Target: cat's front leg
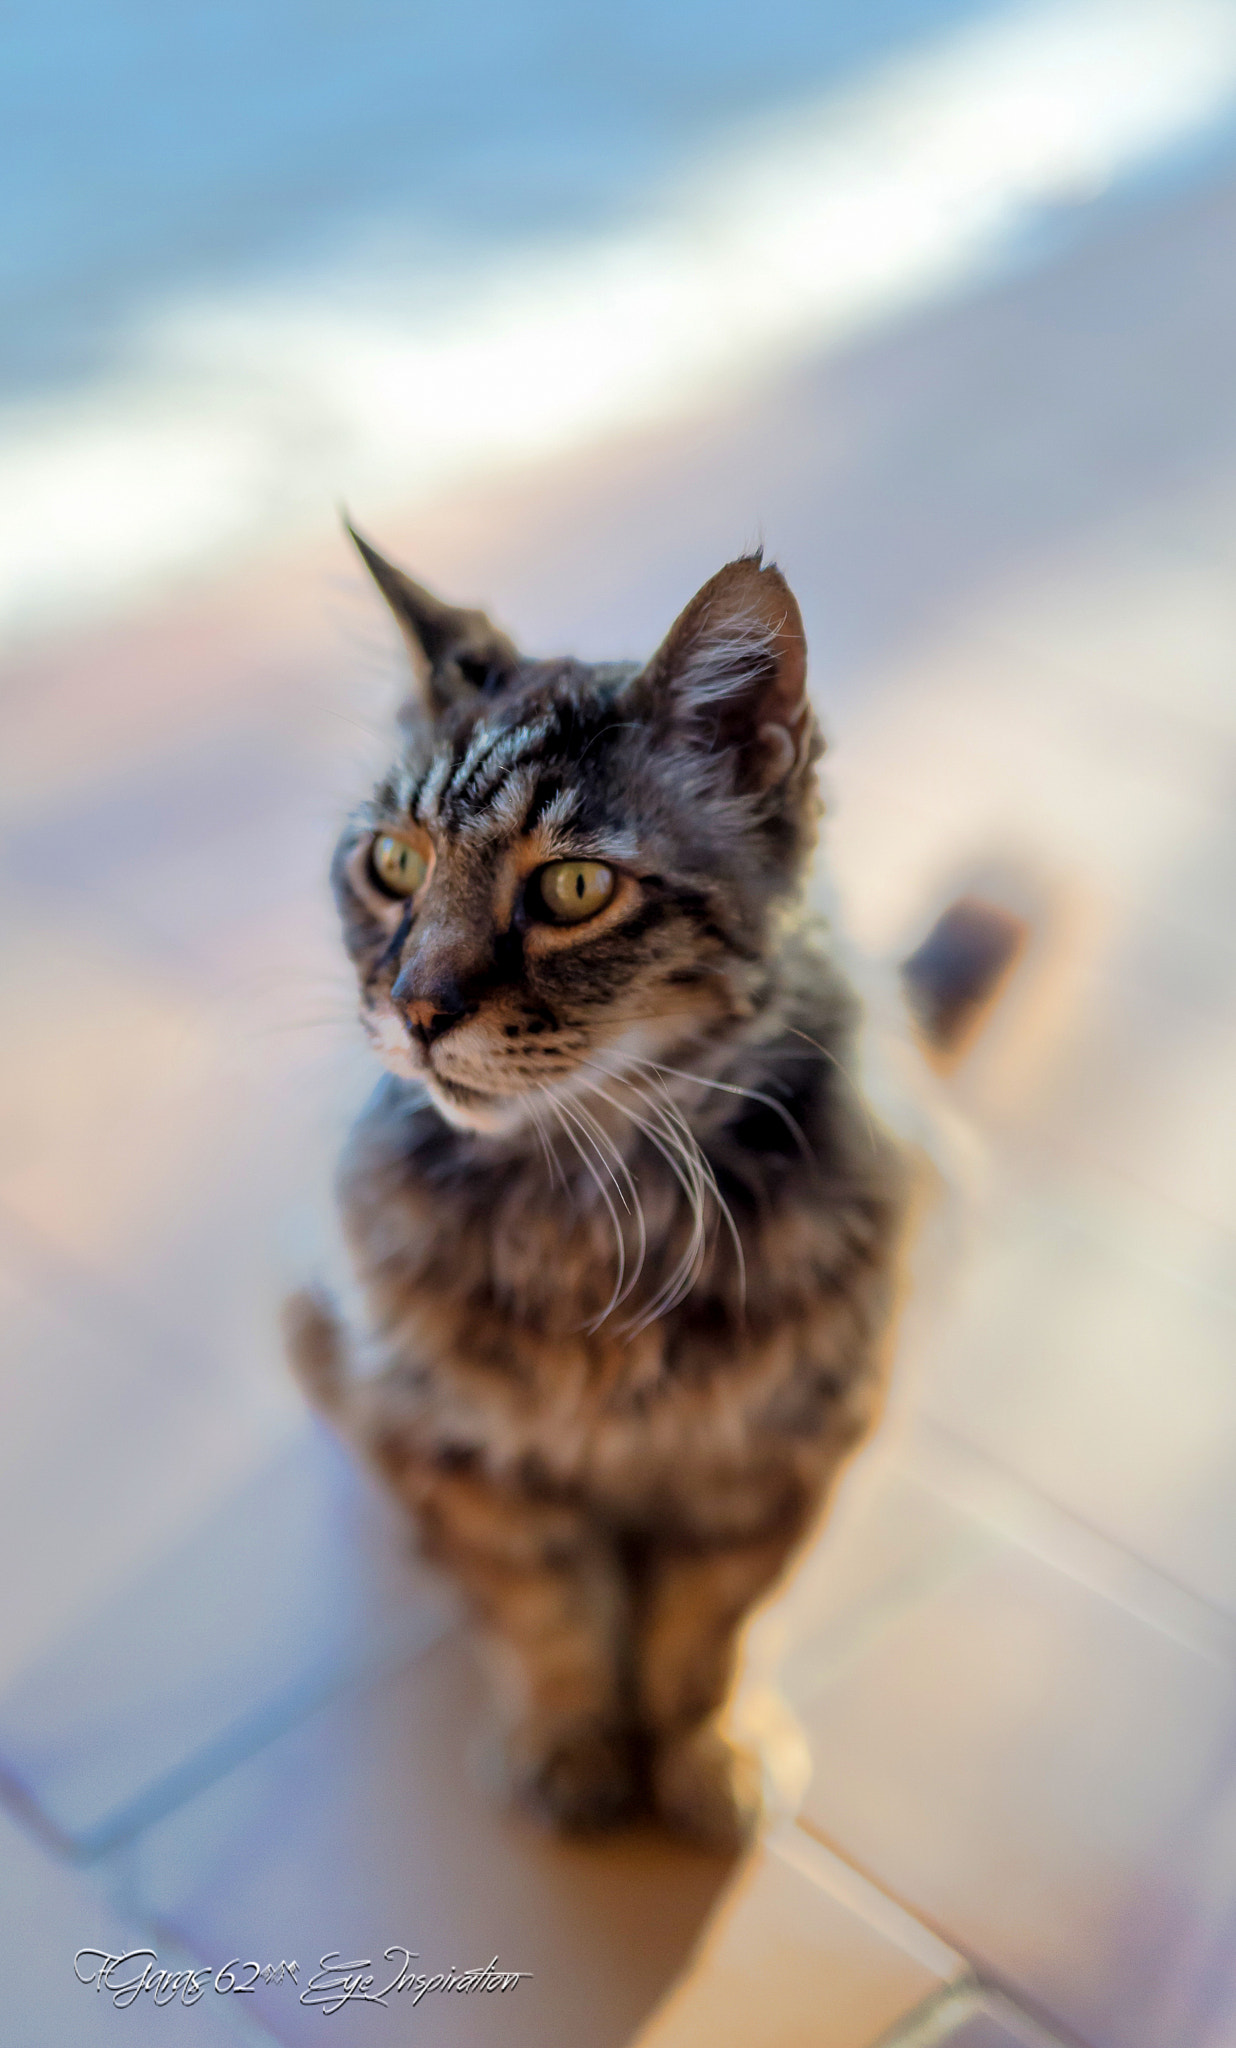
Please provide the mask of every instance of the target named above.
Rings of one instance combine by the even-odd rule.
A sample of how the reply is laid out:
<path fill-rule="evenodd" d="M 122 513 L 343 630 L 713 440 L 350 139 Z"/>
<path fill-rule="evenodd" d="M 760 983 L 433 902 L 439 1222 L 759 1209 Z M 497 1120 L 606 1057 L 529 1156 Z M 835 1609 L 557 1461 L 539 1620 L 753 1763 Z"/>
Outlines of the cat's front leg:
<path fill-rule="evenodd" d="M 644 1800 L 645 1788 L 632 1703 L 629 1593 L 614 1548 L 581 1507 L 542 1498 L 488 1476 L 475 1458 L 434 1440 L 425 1423 L 410 1418 L 398 1371 L 365 1380 L 348 1376 L 349 1337 L 328 1296 L 305 1291 L 286 1304 L 284 1325 L 293 1368 L 310 1398 L 366 1455 L 412 1515 L 424 1554 L 458 1585 L 479 1628 L 503 1717 L 506 1766 L 513 1787 L 535 1812 L 566 1829 L 600 1827 L 621 1820 Z"/>
<path fill-rule="evenodd" d="M 310 1401 L 324 1414 L 337 1415 L 345 1401 L 348 1381 L 349 1335 L 330 1295 L 322 1288 L 306 1288 L 291 1295 L 283 1304 L 281 1320 L 286 1351 L 294 1374 Z"/>
<path fill-rule="evenodd" d="M 505 1724 L 505 1758 L 511 1785 L 533 1811 L 561 1828 L 588 1829 L 611 1825 L 633 1813 L 645 1794 L 631 1699 L 629 1598 L 613 1547 L 581 1508 L 527 1497 L 474 1471 L 422 1471 L 403 1490 L 413 1503 L 425 1553 L 458 1583 L 478 1624 Z"/>
<path fill-rule="evenodd" d="M 654 1548 L 650 1554 L 636 1640 L 638 1709 L 652 1742 L 652 1794 L 662 1818 L 677 1830 L 720 1847 L 738 1846 L 748 1837 L 758 1819 L 761 1804 L 759 1763 L 726 1741 L 718 1722 L 734 1677 L 739 1631 L 748 1612 L 777 1579 L 800 1534 L 798 1524 L 747 1541 Z"/>

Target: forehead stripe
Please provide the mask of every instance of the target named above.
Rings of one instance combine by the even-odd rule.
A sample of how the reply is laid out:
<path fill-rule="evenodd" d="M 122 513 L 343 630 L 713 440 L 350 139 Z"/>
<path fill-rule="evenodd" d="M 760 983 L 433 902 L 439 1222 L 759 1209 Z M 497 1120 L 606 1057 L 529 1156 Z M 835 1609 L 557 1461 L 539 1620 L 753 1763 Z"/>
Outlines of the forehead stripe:
<path fill-rule="evenodd" d="M 468 827 L 479 836 L 489 837 L 495 833 L 514 832 L 520 827 L 535 790 L 534 774 L 527 764 L 523 763 L 512 767 L 482 811 L 468 819 Z"/>
<path fill-rule="evenodd" d="M 513 769 L 536 756 L 553 727 L 553 720 L 542 719 L 530 726 L 521 726 L 499 735 L 482 759 L 475 765 L 465 785 L 460 786 L 458 780 L 452 792 L 452 811 L 456 813 L 483 803 Z"/>
<path fill-rule="evenodd" d="M 478 721 L 462 759 L 450 782 L 446 795 L 453 798 L 459 794 L 472 773 L 502 740 L 504 736 L 502 730 L 496 734 L 482 721 Z"/>
<path fill-rule="evenodd" d="M 436 817 L 438 799 L 453 767 L 452 755 L 444 752 L 434 760 L 417 794 L 417 817 L 424 822 Z"/>
<path fill-rule="evenodd" d="M 577 811 L 582 800 L 580 789 L 571 786 L 554 788 L 551 784 L 548 788 L 542 786 L 536 792 L 522 828 L 527 832 L 539 824 L 551 828 L 565 825 Z"/>

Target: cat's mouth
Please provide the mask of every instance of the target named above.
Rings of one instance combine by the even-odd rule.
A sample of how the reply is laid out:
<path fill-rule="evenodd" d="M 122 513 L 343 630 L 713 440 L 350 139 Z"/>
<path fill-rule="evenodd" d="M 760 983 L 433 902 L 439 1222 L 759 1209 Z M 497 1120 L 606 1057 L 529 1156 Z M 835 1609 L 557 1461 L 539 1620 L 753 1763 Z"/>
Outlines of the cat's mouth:
<path fill-rule="evenodd" d="M 443 1118 L 454 1127 L 503 1135 L 522 1123 L 527 1108 L 523 1089 L 504 1091 L 478 1087 L 442 1072 L 432 1048 L 423 1050 L 415 1045 L 405 1019 L 389 1005 L 375 1004 L 362 1007 L 362 1018 L 372 1043 L 388 1069 L 402 1079 L 420 1082 Z"/>
<path fill-rule="evenodd" d="M 480 1090 L 443 1077 L 431 1067 L 425 1077 L 439 1091 L 464 1108 L 474 1105 L 483 1107 L 507 1099 L 496 1095 L 491 1091 Z"/>
<path fill-rule="evenodd" d="M 437 1110 L 454 1128 L 504 1136 L 517 1128 L 523 1121 L 526 1105 L 520 1094 L 504 1095 L 478 1089 L 443 1077 L 430 1064 L 420 1076 Z"/>

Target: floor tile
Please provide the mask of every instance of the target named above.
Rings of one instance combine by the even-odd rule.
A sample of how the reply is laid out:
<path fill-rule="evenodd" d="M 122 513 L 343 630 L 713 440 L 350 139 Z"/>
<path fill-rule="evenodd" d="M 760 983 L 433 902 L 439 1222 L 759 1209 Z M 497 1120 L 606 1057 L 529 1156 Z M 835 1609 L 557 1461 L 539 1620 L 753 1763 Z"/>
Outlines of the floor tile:
<path fill-rule="evenodd" d="M 1101 1006 L 1071 1049 L 1035 1136 L 1042 1145 L 1056 1143 L 1062 1154 L 1090 1160 L 1230 1232 L 1236 1232 L 1236 1098 L 1231 1083 L 1231 1050 L 1236 1004 L 1236 961 L 1223 967 L 1224 988 L 1209 990 L 1207 1001 L 1188 990 L 1183 970 L 1149 980 L 1131 967 L 1113 975 Z M 1216 979 L 1220 973 L 1212 952 L 1209 964 Z"/>
<path fill-rule="evenodd" d="M 845 1476 L 827 1516 L 777 1596 L 761 1610 L 747 1635 L 747 1663 L 754 1676 L 769 1676 L 796 1710 L 863 1655 L 893 1622 L 985 1556 L 994 1538 L 981 1520 L 908 1464 L 899 1438 L 887 1436 L 868 1446 Z"/>
<path fill-rule="evenodd" d="M 1040 1161 L 1038 1170 L 994 1172 L 953 1307 L 907 1367 L 916 1408 L 1202 1597 L 1236 1614 L 1236 1508 L 1231 1481 L 1232 1447 L 1236 1440 L 1236 1241 L 1215 1226 L 1094 1171 L 1049 1172 Z"/>
<path fill-rule="evenodd" d="M 803 1711 L 816 1768 L 802 1822 L 1015 1993 L 1096 2048 L 1195 2048 L 1215 2000 L 1230 1995 L 1230 1927 L 1236 1901 L 1236 1665 L 1199 1651 L 1010 1544 L 908 1612 Z"/>
<path fill-rule="evenodd" d="M 689 1976 L 669 1996 L 632 2048 L 747 2048 L 756 2040 L 779 2048 L 869 2048 L 928 1995 L 965 1973 L 964 1961 L 793 1825 L 767 1841 L 744 1866 L 714 1917 Z"/>
<path fill-rule="evenodd" d="M 0 1079 L 1 1195 L 26 1222 L 108 1270 L 111 1251 L 166 1209 L 169 1189 L 189 1175 L 189 1162 L 211 1134 L 212 1118 L 231 1106 L 209 1101 L 209 1085 L 220 1066 L 217 1045 L 199 1012 L 162 973 L 139 969 L 114 934 L 91 929 L 88 920 L 60 919 L 56 948 L 48 948 L 45 927 L 6 898 L 6 945 L 0 967 L 0 1011 L 8 1054 Z"/>
<path fill-rule="evenodd" d="M 1080 889 L 1097 914 L 1089 961 L 1107 961 L 1124 938 L 1193 899 L 1188 878 L 1210 874 L 1231 854 L 1230 792 L 1236 743 L 1230 724 L 1137 705 L 1138 686 L 1161 687 L 1171 621 L 1165 616 L 1152 647 L 1142 629 L 1147 596 L 1164 570 L 1117 529 L 1095 538 L 1084 571 L 1059 557 L 1035 566 L 912 651 L 884 677 L 884 688 L 853 713 L 833 775 L 841 783 L 829 838 L 832 864 L 852 929 L 877 954 L 909 949 L 936 900 L 977 863 L 1005 863 L 1055 888 Z M 1227 690 L 1224 630 L 1218 626 L 1205 658 L 1218 704 Z M 1084 605 L 1086 626 L 1109 634 L 1109 645 L 1086 652 L 1079 647 L 1077 611 Z"/>
<path fill-rule="evenodd" d="M 47 1256 L 39 1286 L 24 1269 L 36 1263 L 31 1247 L 0 1235 L 0 1307 L 3 1311 L 0 1388 L 7 1423 L 0 1441 L 0 1528 L 11 1567 L 0 1595 L 0 1691 L 92 1617 L 124 1584 L 177 1544 L 210 1504 L 262 1464 L 300 1422 L 293 1395 L 257 1387 L 250 1399 L 220 1399 L 220 1379 L 201 1367 L 189 1339 L 164 1338 L 128 1300 Z"/>
<path fill-rule="evenodd" d="M 339 958 L 326 876 L 333 844 L 345 814 L 368 791 L 370 776 L 347 773 L 354 750 L 345 734 L 335 762 L 319 762 L 305 745 L 302 725 L 286 731 L 280 701 L 263 701 L 260 693 L 245 717 L 219 718 L 213 727 L 154 756 L 107 763 L 67 804 L 51 801 L 8 822 L 1 847 L 5 885 L 28 912 L 44 920 L 68 916 L 110 936 L 135 957 L 196 988 L 258 972 L 292 951 L 304 931 L 325 937 Z"/>
<path fill-rule="evenodd" d="M 331 2018 L 331 2038 L 344 2046 L 404 2042 L 414 2024 L 417 2041 L 531 2048 L 615 2048 L 625 2042 L 684 1961 L 730 1868 L 726 1861 L 641 1832 L 597 1843 L 555 1841 L 500 1808 L 483 1783 L 484 1707 L 469 1652 L 457 1636 L 424 1652 L 408 1670 L 329 1706 L 153 1829 L 134 1848 L 136 1897 L 155 1920 L 208 1964 L 239 1953 L 285 1956 L 314 1967 L 330 1952 L 379 1963 L 389 1945 L 404 1944 L 432 1971 L 484 1966 L 496 1955 L 502 1968 L 533 1973 L 502 1999 L 425 1997 L 412 2017 L 397 1995 L 388 2010 L 349 2007 Z M 289 2045 L 322 2041 L 324 2017 L 278 1987 L 261 2001 L 260 2017 Z"/>
<path fill-rule="evenodd" d="M 49 1825 L 85 1853 L 98 1853 L 125 1839 L 358 1677 L 406 1660 L 448 1624 L 452 1610 L 444 1590 L 413 1562 L 407 1529 L 322 1429 L 308 1423 L 280 1451 L 215 1497 L 191 1528 L 173 1539 L 169 1533 L 141 1563 L 104 1588 L 96 1587 L 60 1637 L 15 1675 L 0 1694 L 0 1760 Z"/>
<path fill-rule="evenodd" d="M 1059 2037 L 1020 2010 L 1005 1995 L 973 1985 L 963 1985 L 930 2000 L 927 2006 L 879 2044 L 879 2048 L 1065 2048 Z"/>
<path fill-rule="evenodd" d="M 268 559 L 255 574 L 229 577 L 224 602 L 214 581 L 178 591 L 153 607 L 14 650 L 8 668 L 5 757 L 0 782 L 0 799 L 7 819 L 37 818 L 49 809 L 70 804 L 117 770 L 124 772 L 178 751 L 188 754 L 250 716 L 255 700 L 280 705 L 290 734 L 304 729 L 330 693 L 331 583 L 339 558 L 333 542 L 329 562 L 297 556 L 290 575 Z"/>
<path fill-rule="evenodd" d="M 5 2048 L 49 2048 L 49 2044 L 73 2044 L 73 2048 L 165 2048 L 171 2034 L 188 2048 L 240 2048 L 240 2039 L 217 1997 L 177 2007 L 173 2014 L 155 2007 L 148 1993 L 119 2008 L 88 1981 L 98 1959 L 82 1953 L 76 1976 L 73 1961 L 84 1950 L 99 1949 L 118 1958 L 151 1945 L 150 1932 L 117 1916 L 88 1879 L 50 1858 L 6 1817 L 0 1814 L 0 1888 L 5 1902 L 0 1924 L 0 1977 Z M 130 1980 L 143 1965 L 137 1960 L 114 1973 L 117 1984 Z M 179 1960 L 166 1953 L 161 1959 L 166 1968 L 179 1968 Z"/>
<path fill-rule="evenodd" d="M 374 1083 L 371 1064 L 359 1060 L 359 1031 L 343 1034 L 337 1005 L 329 1034 L 294 1029 L 304 999 L 225 999 L 223 991 L 188 990 L 167 968 L 134 957 L 117 935 L 65 917 L 58 919 L 59 946 L 50 958 L 38 923 L 26 915 L 11 924 L 0 974 L 0 1020 L 9 1054 L 0 1082 L 0 1200 L 20 1224 L 148 1309 L 153 1326 L 197 1342 L 197 1357 L 221 1370 L 238 1347 L 234 1317 L 262 1301 L 271 1313 L 277 1307 L 279 1234 L 286 1212 L 303 1200 L 307 1182 L 325 1207 L 334 1156 L 350 1112 Z M 83 988 L 89 992 L 89 1031 L 83 1028 Z M 329 1065 L 336 1046 L 344 1063 Z"/>

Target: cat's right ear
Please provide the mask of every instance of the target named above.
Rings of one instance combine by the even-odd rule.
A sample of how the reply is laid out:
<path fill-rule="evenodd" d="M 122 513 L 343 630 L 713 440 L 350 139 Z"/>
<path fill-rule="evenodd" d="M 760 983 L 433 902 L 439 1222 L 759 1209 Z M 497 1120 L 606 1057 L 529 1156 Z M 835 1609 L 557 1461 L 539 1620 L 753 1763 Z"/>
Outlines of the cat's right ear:
<path fill-rule="evenodd" d="M 513 643 L 480 611 L 448 606 L 388 561 L 345 520 L 345 527 L 396 620 L 410 657 L 416 690 L 404 713 L 435 718 L 455 704 L 500 692 L 518 672 L 519 658 Z"/>
<path fill-rule="evenodd" d="M 758 553 L 732 560 L 704 585 L 679 617 L 641 678 L 663 713 L 694 747 L 733 760 L 740 788 L 767 793 L 801 779 L 822 747 L 806 694 L 806 647 L 799 607 L 781 572 Z"/>

